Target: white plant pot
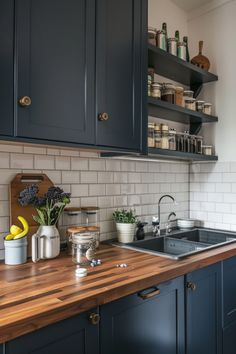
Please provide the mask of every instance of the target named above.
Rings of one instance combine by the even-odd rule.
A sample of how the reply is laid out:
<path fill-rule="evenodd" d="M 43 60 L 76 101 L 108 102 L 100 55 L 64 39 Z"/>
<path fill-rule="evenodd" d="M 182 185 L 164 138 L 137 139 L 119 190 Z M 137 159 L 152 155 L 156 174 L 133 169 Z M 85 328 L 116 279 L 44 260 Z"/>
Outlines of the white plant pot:
<path fill-rule="evenodd" d="M 136 228 L 136 224 L 122 223 L 116 223 L 117 233 L 118 237 L 118 241 L 122 243 L 128 243 L 133 241 L 134 237 L 135 230 Z"/>

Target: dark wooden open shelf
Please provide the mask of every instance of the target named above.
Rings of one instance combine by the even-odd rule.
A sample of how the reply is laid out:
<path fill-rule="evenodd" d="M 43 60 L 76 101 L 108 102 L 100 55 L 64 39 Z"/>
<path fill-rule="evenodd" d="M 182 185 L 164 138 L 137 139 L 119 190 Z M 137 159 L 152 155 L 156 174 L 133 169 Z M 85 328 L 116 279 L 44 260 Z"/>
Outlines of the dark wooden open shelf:
<path fill-rule="evenodd" d="M 202 69 L 171 54 L 157 47 L 148 44 L 148 61 L 149 67 L 153 67 L 157 74 L 191 87 L 195 87 L 200 85 L 204 83 L 216 81 L 218 80 L 218 76 Z"/>
<path fill-rule="evenodd" d="M 159 118 L 186 124 L 193 123 L 213 123 L 218 121 L 218 117 L 214 116 L 207 115 L 199 112 L 187 109 L 174 104 L 169 103 L 155 98 L 149 97 L 148 100 L 148 115 Z"/>
<path fill-rule="evenodd" d="M 215 156 L 201 155 L 202 154 L 187 153 L 178 151 L 161 149 L 153 148 L 149 148 L 148 151 L 148 156 L 151 157 L 156 158 L 169 159 L 174 160 L 174 159 L 178 160 L 193 161 L 217 161 L 219 157 Z"/>

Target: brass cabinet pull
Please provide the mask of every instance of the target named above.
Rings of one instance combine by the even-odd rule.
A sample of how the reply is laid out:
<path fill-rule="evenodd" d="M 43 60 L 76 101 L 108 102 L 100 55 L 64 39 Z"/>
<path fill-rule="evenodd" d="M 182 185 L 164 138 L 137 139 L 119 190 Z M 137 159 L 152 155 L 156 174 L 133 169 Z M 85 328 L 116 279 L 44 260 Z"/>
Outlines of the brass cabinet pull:
<path fill-rule="evenodd" d="M 98 116 L 98 120 L 101 121 L 106 121 L 110 118 L 109 117 L 108 113 L 104 112 L 102 114 L 101 112 Z"/>
<path fill-rule="evenodd" d="M 197 286 L 196 284 L 191 282 L 187 282 L 187 288 L 194 291 L 196 290 Z"/>
<path fill-rule="evenodd" d="M 92 325 L 96 325 L 99 324 L 100 320 L 100 315 L 96 313 L 91 313 L 89 317 L 89 320 Z"/>
<path fill-rule="evenodd" d="M 155 289 L 148 293 L 138 293 L 138 296 L 142 299 L 144 300 L 149 299 L 158 295 L 160 295 L 161 292 L 160 289 L 156 288 Z"/>
<path fill-rule="evenodd" d="M 32 102 L 30 97 L 28 96 L 23 96 L 23 97 L 19 99 L 19 103 L 22 107 L 26 107 L 31 105 Z"/>

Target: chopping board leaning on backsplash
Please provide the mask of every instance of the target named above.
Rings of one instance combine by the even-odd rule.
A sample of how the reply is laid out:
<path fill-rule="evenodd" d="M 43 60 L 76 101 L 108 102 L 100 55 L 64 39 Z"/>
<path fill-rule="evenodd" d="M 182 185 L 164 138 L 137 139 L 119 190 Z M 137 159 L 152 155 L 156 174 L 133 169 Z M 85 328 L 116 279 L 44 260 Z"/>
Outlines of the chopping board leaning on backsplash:
<path fill-rule="evenodd" d="M 28 256 L 31 257 L 31 239 L 32 235 L 36 232 L 39 226 L 33 219 L 32 216 L 36 214 L 35 210 L 32 206 L 28 206 L 22 207 L 18 202 L 19 193 L 28 186 L 32 184 L 37 184 L 39 188 L 39 194 L 42 195 L 47 192 L 48 188 L 53 185 L 53 183 L 46 174 L 29 174 L 17 174 L 11 182 L 10 185 L 10 225 L 14 224 L 21 227 L 17 218 L 20 215 L 24 217 L 28 221 L 29 225 L 28 244 Z"/>

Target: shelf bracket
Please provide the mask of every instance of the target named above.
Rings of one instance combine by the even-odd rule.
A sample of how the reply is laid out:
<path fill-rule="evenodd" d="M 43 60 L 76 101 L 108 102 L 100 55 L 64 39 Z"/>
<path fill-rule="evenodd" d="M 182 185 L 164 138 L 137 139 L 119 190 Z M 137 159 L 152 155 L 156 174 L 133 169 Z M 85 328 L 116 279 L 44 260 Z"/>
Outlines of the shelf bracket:
<path fill-rule="evenodd" d="M 189 126 L 190 130 L 190 134 L 197 135 L 200 131 L 202 127 L 202 123 L 191 123 L 190 121 L 190 128 Z"/>
<path fill-rule="evenodd" d="M 197 98 L 201 91 L 203 86 L 203 84 L 199 83 L 195 83 L 197 84 L 191 84 L 190 87 L 191 90 L 194 91 L 194 98 Z"/>

